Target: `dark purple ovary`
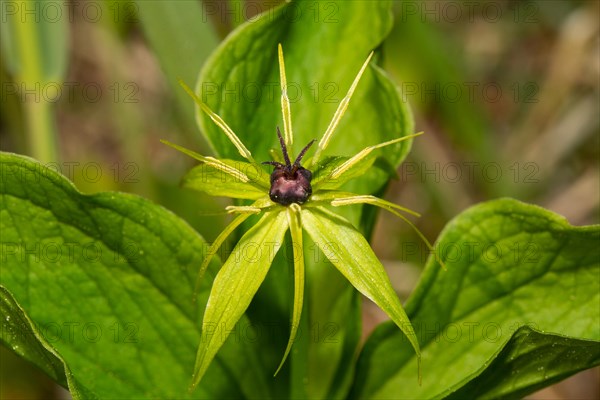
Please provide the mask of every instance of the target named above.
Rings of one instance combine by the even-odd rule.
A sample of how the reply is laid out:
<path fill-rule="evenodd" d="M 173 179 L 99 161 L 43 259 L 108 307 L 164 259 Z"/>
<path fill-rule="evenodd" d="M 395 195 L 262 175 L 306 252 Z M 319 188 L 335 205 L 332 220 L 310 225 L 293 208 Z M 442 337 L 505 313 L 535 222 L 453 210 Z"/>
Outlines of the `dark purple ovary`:
<path fill-rule="evenodd" d="M 273 161 L 263 162 L 263 164 L 273 165 L 275 168 L 270 177 L 270 181 L 271 185 L 269 195 L 272 201 L 282 205 L 287 206 L 293 203 L 304 204 L 312 194 L 312 188 L 310 183 L 312 178 L 312 172 L 300 166 L 300 161 L 310 146 L 314 143 L 313 139 L 300 153 L 292 165 L 290 161 L 285 143 L 281 135 L 279 128 L 277 126 L 277 133 L 285 162 L 285 164 Z"/>
<path fill-rule="evenodd" d="M 312 188 L 310 182 L 312 178 L 312 173 L 308 170 L 301 167 L 296 170 L 295 174 L 291 175 L 283 168 L 276 167 L 272 174 L 270 179 L 271 183 L 271 187 L 269 193 L 270 199 L 274 202 L 287 206 L 293 203 L 302 204 L 306 202 L 312 193 Z"/>

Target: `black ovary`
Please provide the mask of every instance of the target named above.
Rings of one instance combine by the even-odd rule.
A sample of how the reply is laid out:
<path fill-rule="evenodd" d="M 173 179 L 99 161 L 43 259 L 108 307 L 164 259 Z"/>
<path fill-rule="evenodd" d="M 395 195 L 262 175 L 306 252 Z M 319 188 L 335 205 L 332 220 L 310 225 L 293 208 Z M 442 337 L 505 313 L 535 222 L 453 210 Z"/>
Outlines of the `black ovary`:
<path fill-rule="evenodd" d="M 271 186 L 269 192 L 270 199 L 274 202 L 282 205 L 287 206 L 293 203 L 304 204 L 312 194 L 312 189 L 311 185 L 312 173 L 300 165 L 300 161 L 310 146 L 313 144 L 314 140 L 304 147 L 292 165 L 290 161 L 284 139 L 282 137 L 279 129 L 277 126 L 277 133 L 285 162 L 285 164 L 273 161 L 263 162 L 263 164 L 273 165 L 275 168 L 270 177 Z"/>
<path fill-rule="evenodd" d="M 274 202 L 287 206 L 293 203 L 302 204 L 306 202 L 312 193 L 312 188 L 310 182 L 312 178 L 312 173 L 307 169 L 300 167 L 294 172 L 287 170 L 287 165 L 280 167 L 276 167 L 270 177 L 271 187 L 269 193 L 270 199 Z"/>

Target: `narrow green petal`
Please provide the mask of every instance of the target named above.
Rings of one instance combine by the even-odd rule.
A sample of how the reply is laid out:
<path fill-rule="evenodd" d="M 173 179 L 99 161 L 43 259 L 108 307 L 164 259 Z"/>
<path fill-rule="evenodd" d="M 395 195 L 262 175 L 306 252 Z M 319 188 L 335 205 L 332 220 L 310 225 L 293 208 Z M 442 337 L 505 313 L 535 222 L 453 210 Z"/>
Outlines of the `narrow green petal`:
<path fill-rule="evenodd" d="M 325 158 L 313 168 L 313 179 L 311 183 L 314 192 L 321 190 L 334 190 L 338 188 L 348 181 L 364 175 L 372 166 L 377 158 L 373 156 L 364 158 L 342 176 L 335 179 L 331 177 L 332 172 L 350 160 L 350 157 L 336 156 L 331 156 Z"/>
<path fill-rule="evenodd" d="M 314 163 L 318 162 L 322 153 L 327 147 L 332 136 L 347 108 L 355 90 L 374 53 L 371 52 L 364 63 L 356 76 L 347 93 L 340 103 L 326 131 L 318 144 L 318 146 L 312 161 Z"/>
<path fill-rule="evenodd" d="M 284 355 L 280 364 L 275 373 L 275 376 L 279 372 L 288 356 L 296 337 L 300 321 L 303 303 L 304 285 L 304 258 L 302 232 L 301 210 L 300 206 L 294 203 L 287 208 L 288 222 L 289 224 L 293 247 L 294 271 L 295 278 L 294 283 L 294 300 L 290 335 Z"/>
<path fill-rule="evenodd" d="M 213 111 L 195 94 L 193 90 L 186 85 L 182 80 L 178 81 L 183 88 L 197 104 L 213 121 L 225 134 L 231 142 L 237 149 L 240 155 L 252 163 L 255 162 L 250 152 L 239 138 L 220 116 Z"/>
<path fill-rule="evenodd" d="M 405 136 L 371 146 L 365 148 L 350 158 L 344 157 L 330 157 L 326 159 L 315 168 L 312 186 L 314 190 L 327 190 L 336 189 L 346 182 L 352 179 L 363 175 L 371 168 L 376 158 L 370 154 L 375 150 L 407 140 L 412 139 L 423 134 L 423 131 L 415 134 Z"/>
<path fill-rule="evenodd" d="M 338 206 L 358 204 L 369 204 L 374 205 L 392 212 L 392 210 L 398 210 L 420 218 L 420 214 L 412 210 L 407 208 L 371 195 L 358 195 L 350 192 L 334 191 L 329 192 L 323 192 L 312 196 L 311 199 L 314 203 L 328 203 L 334 206 Z"/>
<path fill-rule="evenodd" d="M 344 218 L 320 207 L 301 210 L 303 227 L 323 253 L 350 282 L 355 288 L 379 306 L 394 322 L 408 338 L 416 353 L 420 365 L 420 349 L 416 334 L 397 296 L 383 267 L 366 240 L 352 224 Z"/>
<path fill-rule="evenodd" d="M 444 270 L 447 270 L 445 264 L 433 246 L 425 236 L 414 224 L 398 211 L 402 211 L 419 217 L 420 214 L 391 202 L 369 195 L 352 195 L 345 197 L 341 197 L 339 193 L 332 192 L 320 197 L 322 202 L 322 198 L 333 197 L 332 195 L 337 195 L 338 196 L 331 201 L 331 205 L 336 207 L 340 206 L 358 204 L 370 204 L 384 209 L 392 213 L 401 219 L 420 237 L 436 260 L 441 265 Z"/>
<path fill-rule="evenodd" d="M 161 140 L 161 142 L 179 151 L 220 171 L 238 180 L 242 183 L 248 183 L 259 187 L 255 180 L 253 180 L 243 171 L 236 167 L 236 165 L 229 165 L 226 163 L 213 157 L 205 156 L 188 149 L 165 140 Z"/>
<path fill-rule="evenodd" d="M 200 267 L 197 277 L 194 291 L 193 300 L 196 301 L 197 296 L 200 286 L 202 279 L 211 260 L 223 243 L 232 232 L 248 218 L 253 214 L 251 213 L 239 214 L 236 218 L 233 219 L 233 220 L 218 236 L 209 248 L 203 261 Z"/>
<path fill-rule="evenodd" d="M 234 329 L 236 324 L 247 308 L 266 275 L 274 257 L 282 244 L 285 232 L 288 228 L 287 214 L 278 210 L 264 214 L 257 224 L 245 233 L 221 268 L 214 281 L 206 308 L 202 325 L 201 339 L 197 354 L 192 385 L 192 389 L 197 386 L 217 352 Z"/>
<path fill-rule="evenodd" d="M 282 113 L 284 125 L 284 140 L 286 145 L 289 149 L 293 143 L 293 135 L 291 118 L 290 101 L 287 92 L 287 80 L 285 70 L 285 66 L 282 47 L 280 43 L 278 46 L 278 54 L 280 74 L 280 82 L 282 94 L 281 95 L 281 103 Z"/>
<path fill-rule="evenodd" d="M 325 191 L 320 193 L 316 194 L 311 197 L 311 202 L 306 204 L 306 207 L 319 207 L 327 203 L 335 207 L 348 205 L 361 204 L 370 204 L 384 209 L 392 213 L 404 221 L 418 235 L 428 248 L 443 269 L 446 270 L 445 264 L 434 247 L 420 230 L 409 220 L 397 211 L 402 211 L 420 218 L 420 214 L 414 211 L 396 204 L 371 195 L 357 195 L 349 192 L 333 191 Z"/>
<path fill-rule="evenodd" d="M 423 134 L 423 131 L 415 134 L 409 135 L 399 138 L 375 145 L 367 147 L 333 170 L 329 178 L 335 180 L 340 179 L 343 175 L 351 172 L 355 168 L 358 163 L 364 159 L 373 151 L 377 149 L 407 140 Z"/>

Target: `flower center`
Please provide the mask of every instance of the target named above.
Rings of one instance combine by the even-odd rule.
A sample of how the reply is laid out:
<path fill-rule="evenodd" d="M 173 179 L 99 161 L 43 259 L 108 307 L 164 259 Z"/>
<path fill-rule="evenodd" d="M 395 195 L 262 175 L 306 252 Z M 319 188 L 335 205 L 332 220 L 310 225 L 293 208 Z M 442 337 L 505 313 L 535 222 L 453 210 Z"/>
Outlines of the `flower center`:
<path fill-rule="evenodd" d="M 306 202 L 312 193 L 312 188 L 310 182 L 312 178 L 312 172 L 300 166 L 300 161 L 306 152 L 315 141 L 314 139 L 304 147 L 292 165 L 290 161 L 285 142 L 280 132 L 279 127 L 277 127 L 277 133 L 285 162 L 285 164 L 273 161 L 262 162 L 265 164 L 273 165 L 275 168 L 270 177 L 270 181 L 271 185 L 269 195 L 271 200 L 279 204 L 287 206 L 293 203 L 302 204 Z"/>

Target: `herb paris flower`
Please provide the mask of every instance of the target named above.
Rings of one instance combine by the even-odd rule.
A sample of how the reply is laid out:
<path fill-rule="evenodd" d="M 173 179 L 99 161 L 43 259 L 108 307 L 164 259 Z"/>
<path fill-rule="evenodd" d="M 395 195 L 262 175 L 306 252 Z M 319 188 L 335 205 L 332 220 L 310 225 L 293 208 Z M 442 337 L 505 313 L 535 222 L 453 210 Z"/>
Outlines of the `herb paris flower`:
<path fill-rule="evenodd" d="M 368 56 L 336 111 L 326 131 L 318 143 L 314 156 L 303 166 L 299 164 L 315 140 L 309 142 L 292 164 L 288 152 L 293 142 L 292 124 L 283 53 L 280 44 L 278 49 L 284 136 L 276 129 L 285 163 L 270 161 L 262 163 L 273 165 L 274 169 L 269 180 L 263 174 L 250 178 L 244 171 L 252 170 L 243 167 L 260 168 L 250 152 L 226 123 L 204 103 L 191 89 L 181 82 L 184 88 L 197 104 L 220 128 L 248 163 L 204 156 L 166 141 L 164 143 L 198 160 L 203 164 L 202 177 L 190 173 L 185 179 L 197 189 L 215 196 L 223 196 L 254 201 L 250 206 L 229 206 L 226 211 L 237 215 L 212 244 L 198 274 L 197 287 L 213 256 L 231 233 L 252 215 L 262 214 L 260 220 L 242 236 L 228 259 L 224 262 L 213 283 L 202 322 L 201 341 L 197 353 L 192 388 L 199 383 L 215 355 L 247 308 L 266 275 L 275 255 L 283 243 L 285 233 L 289 228 L 293 245 L 294 267 L 294 297 L 289 340 L 277 372 L 281 369 L 292 347 L 299 326 L 303 302 L 304 274 L 303 230 L 355 288 L 385 311 L 408 338 L 420 361 L 420 350 L 416 335 L 383 267 L 362 235 L 348 220 L 326 208 L 357 204 L 371 204 L 391 212 L 409 224 L 432 250 L 431 244 L 401 212 L 419 216 L 414 211 L 370 195 L 361 195 L 336 190 L 349 180 L 364 174 L 375 161 L 371 153 L 376 149 L 416 137 L 421 133 L 406 136 L 368 147 L 349 158 L 333 157 L 321 159 L 323 152 L 327 147 L 373 54 Z M 218 179 L 207 179 L 207 170 L 223 173 Z M 333 250 L 325 246 L 333 242 L 340 244 Z M 312 172 L 317 170 L 319 174 L 314 177 Z"/>

